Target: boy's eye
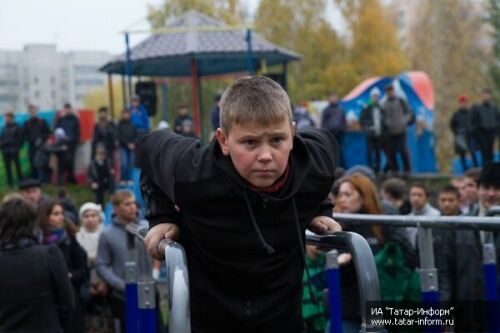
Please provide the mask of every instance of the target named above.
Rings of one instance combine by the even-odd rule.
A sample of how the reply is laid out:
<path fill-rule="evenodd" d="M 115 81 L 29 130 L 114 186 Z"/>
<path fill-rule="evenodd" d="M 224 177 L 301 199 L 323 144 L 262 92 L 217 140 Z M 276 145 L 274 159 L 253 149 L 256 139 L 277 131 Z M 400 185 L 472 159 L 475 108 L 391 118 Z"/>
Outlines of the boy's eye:
<path fill-rule="evenodd" d="M 245 140 L 243 143 L 247 146 L 253 146 L 257 143 L 256 142 L 255 140 L 248 139 L 250 140 Z"/>
<path fill-rule="evenodd" d="M 278 144 L 282 142 L 284 139 L 281 137 L 274 137 L 276 138 L 272 138 L 271 142 L 274 144 Z"/>

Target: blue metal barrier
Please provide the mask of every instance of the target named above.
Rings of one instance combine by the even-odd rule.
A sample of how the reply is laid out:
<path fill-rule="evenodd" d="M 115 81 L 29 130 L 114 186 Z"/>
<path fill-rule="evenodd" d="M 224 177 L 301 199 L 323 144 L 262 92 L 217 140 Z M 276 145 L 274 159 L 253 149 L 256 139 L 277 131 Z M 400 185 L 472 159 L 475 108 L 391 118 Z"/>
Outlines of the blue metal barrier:
<path fill-rule="evenodd" d="M 142 242 L 142 233 L 147 232 L 148 228 L 146 224 L 130 224 L 125 227 L 128 232 L 127 237 L 127 244 L 129 260 L 126 265 L 127 273 L 126 298 L 126 333 L 156 333 L 157 329 L 157 323 L 155 283 L 152 277 L 152 270 L 151 259 L 146 252 Z"/>
<path fill-rule="evenodd" d="M 337 261 L 338 251 L 336 250 L 332 250 L 327 253 L 326 260 L 326 270 L 328 286 L 328 293 L 329 315 L 330 320 L 329 333 L 342 333 L 342 320 L 341 297 L 341 291 L 340 286 L 341 286 L 339 266 Z"/>
<path fill-rule="evenodd" d="M 131 234 L 127 234 L 127 258 L 125 276 L 126 281 L 125 294 L 125 328 L 127 333 L 140 333 L 139 328 L 139 314 L 137 286 L 138 278 L 138 270 L 137 255 L 135 243 L 135 237 Z"/>

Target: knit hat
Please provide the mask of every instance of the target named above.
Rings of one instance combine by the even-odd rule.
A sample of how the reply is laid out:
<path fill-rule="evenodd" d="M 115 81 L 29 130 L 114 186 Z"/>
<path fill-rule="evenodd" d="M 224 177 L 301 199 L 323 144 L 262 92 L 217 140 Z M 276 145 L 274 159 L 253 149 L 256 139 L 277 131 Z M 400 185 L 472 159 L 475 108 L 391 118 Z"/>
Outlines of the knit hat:
<path fill-rule="evenodd" d="M 370 96 L 381 96 L 381 92 L 379 88 L 375 87 L 371 89 L 370 92 Z"/>
<path fill-rule="evenodd" d="M 79 210 L 79 220 L 81 220 L 83 216 L 86 211 L 91 210 L 96 211 L 101 217 L 102 219 L 102 210 L 101 206 L 92 202 L 87 202 L 82 205 Z"/>
<path fill-rule="evenodd" d="M 500 162 L 491 162 L 484 166 L 481 172 L 478 180 L 478 184 L 484 186 L 484 185 L 488 186 L 491 185 L 496 186 L 500 186 Z"/>
<path fill-rule="evenodd" d="M 458 102 L 460 103 L 464 103 L 468 101 L 468 97 L 464 95 L 463 95 L 459 97 Z"/>

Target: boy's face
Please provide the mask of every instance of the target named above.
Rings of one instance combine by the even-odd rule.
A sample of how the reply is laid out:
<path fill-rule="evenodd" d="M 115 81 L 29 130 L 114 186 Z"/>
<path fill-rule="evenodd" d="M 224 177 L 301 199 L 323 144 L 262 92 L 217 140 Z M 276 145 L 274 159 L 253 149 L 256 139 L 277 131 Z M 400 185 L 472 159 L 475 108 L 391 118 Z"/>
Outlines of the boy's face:
<path fill-rule="evenodd" d="M 500 186 L 496 185 L 488 184 L 481 184 L 479 188 L 479 200 L 486 209 L 488 209 L 493 206 L 498 205 L 500 205 Z"/>
<path fill-rule="evenodd" d="M 251 122 L 243 125 L 239 125 L 233 124 L 230 134 L 226 135 L 220 128 L 217 131 L 217 139 L 224 155 L 230 156 L 233 163 L 237 171 L 248 183 L 257 188 L 263 189 L 272 185 L 284 172 L 287 166 L 290 153 L 293 147 L 293 137 L 295 133 L 294 127 L 287 119 L 281 122 L 264 127 L 255 122 Z"/>
<path fill-rule="evenodd" d="M 478 191 L 477 184 L 473 179 L 469 177 L 465 177 L 464 184 L 465 188 L 464 190 L 468 201 L 474 203 L 478 201 Z"/>
<path fill-rule="evenodd" d="M 443 216 L 451 216 L 456 215 L 459 211 L 459 201 L 457 195 L 453 193 L 449 192 L 443 192 L 439 194 L 438 201 L 439 209 L 441 212 Z"/>
<path fill-rule="evenodd" d="M 137 217 L 137 207 L 134 195 L 130 197 L 126 198 L 119 204 L 120 205 L 114 206 L 114 211 L 117 216 L 118 217 L 124 221 L 129 222 L 133 222 Z"/>
<path fill-rule="evenodd" d="M 428 199 L 424 189 L 423 189 L 419 187 L 412 187 L 410 191 L 410 203 L 414 210 L 421 210 L 427 203 Z"/>

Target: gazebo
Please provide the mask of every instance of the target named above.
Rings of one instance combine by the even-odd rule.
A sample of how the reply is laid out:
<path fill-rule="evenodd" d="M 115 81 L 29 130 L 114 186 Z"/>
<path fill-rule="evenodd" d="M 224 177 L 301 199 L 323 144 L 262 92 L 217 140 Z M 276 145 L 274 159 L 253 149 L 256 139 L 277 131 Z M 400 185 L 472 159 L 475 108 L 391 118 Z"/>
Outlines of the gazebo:
<path fill-rule="evenodd" d="M 165 32 L 154 34 L 129 50 L 125 53 L 113 59 L 103 66 L 100 71 L 107 72 L 109 76 L 113 74 L 125 75 L 129 76 L 129 94 L 131 89 L 130 76 L 151 77 L 191 77 L 193 106 L 193 113 L 196 133 L 200 135 L 199 110 L 200 77 L 248 71 L 250 74 L 264 66 L 282 65 L 282 70 L 286 77 L 287 63 L 302 58 L 299 54 L 271 43 L 249 29 L 228 26 L 223 22 L 193 10 L 167 21 Z M 128 42 L 128 33 L 125 38 Z"/>

